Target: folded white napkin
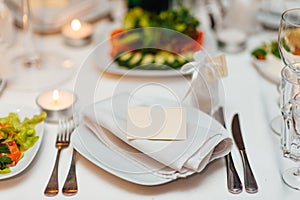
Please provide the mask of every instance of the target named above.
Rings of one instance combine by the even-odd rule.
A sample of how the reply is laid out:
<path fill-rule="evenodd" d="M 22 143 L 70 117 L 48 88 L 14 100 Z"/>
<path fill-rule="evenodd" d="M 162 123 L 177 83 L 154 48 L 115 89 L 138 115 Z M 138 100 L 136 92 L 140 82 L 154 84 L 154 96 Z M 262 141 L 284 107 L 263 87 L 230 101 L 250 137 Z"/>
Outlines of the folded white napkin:
<path fill-rule="evenodd" d="M 156 105 L 173 107 L 181 105 L 172 100 L 131 96 L 128 94 L 120 94 L 108 99 L 103 100 L 86 107 L 83 112 L 83 118 L 86 126 L 91 129 L 100 140 L 108 147 L 119 153 L 133 162 L 142 167 L 146 170 L 166 178 L 176 179 L 178 177 L 185 177 L 193 173 L 202 171 L 208 163 L 217 158 L 222 157 L 228 153 L 232 146 L 232 141 L 228 136 L 228 134 L 221 124 L 211 117 L 195 108 L 189 107 L 185 107 L 187 115 L 187 139 L 180 141 L 172 141 L 142 140 L 138 139 L 134 140 L 128 140 L 126 131 L 127 121 L 127 110 L 129 106 L 152 106 Z"/>

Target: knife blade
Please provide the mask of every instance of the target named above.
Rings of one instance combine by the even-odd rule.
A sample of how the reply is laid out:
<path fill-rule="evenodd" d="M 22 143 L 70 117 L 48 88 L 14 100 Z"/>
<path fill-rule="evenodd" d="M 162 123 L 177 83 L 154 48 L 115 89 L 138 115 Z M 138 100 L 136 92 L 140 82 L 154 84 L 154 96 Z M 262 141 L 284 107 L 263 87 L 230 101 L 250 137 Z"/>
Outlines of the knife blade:
<path fill-rule="evenodd" d="M 225 156 L 226 165 L 227 179 L 227 185 L 228 191 L 234 194 L 238 194 L 241 193 L 242 189 L 242 184 L 238 174 L 235 167 L 232 157 L 231 152 Z M 218 121 L 226 128 L 225 120 L 224 115 L 223 107 L 220 107 L 214 114 L 214 118 Z"/>
<path fill-rule="evenodd" d="M 256 193 L 258 190 L 258 186 L 250 165 L 249 162 L 246 151 L 244 143 L 242 136 L 240 125 L 239 118 L 238 114 L 235 114 L 233 118 L 232 124 L 232 128 L 233 138 L 240 152 L 241 157 L 242 157 L 244 172 L 244 183 L 246 191 L 246 192 L 251 193 Z"/>

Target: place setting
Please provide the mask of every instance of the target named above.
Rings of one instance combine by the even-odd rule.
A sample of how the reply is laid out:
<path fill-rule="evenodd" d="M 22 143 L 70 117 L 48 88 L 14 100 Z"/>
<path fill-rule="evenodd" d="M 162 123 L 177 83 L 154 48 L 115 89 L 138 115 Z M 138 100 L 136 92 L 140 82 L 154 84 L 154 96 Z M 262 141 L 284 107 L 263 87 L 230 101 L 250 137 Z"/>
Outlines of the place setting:
<path fill-rule="evenodd" d="M 66 46 L 75 47 L 83 47 L 91 44 L 93 33 L 93 27 L 89 21 L 95 20 L 100 17 L 107 17 L 109 13 L 109 7 L 103 7 L 96 11 L 94 6 L 98 7 L 104 2 L 90 1 L 82 5 L 79 1 L 59 3 L 47 6 L 48 3 L 21 1 L 21 4 L 11 0 L 2 2 L 9 8 L 8 12 L 2 20 L 5 26 L 1 34 L 2 35 L 1 44 L 3 44 L 4 51 L 11 50 L 3 54 L 5 55 L 1 69 L 1 78 L 7 81 L 7 86 L 15 90 L 33 92 L 39 91 L 55 87 L 65 83 L 75 75 L 78 67 L 78 59 L 71 59 L 70 53 L 65 53 L 61 48 L 51 49 L 47 48 L 48 44 L 44 44 L 40 42 L 45 35 L 50 34 L 61 33 L 61 39 Z M 20 30 L 16 35 L 17 28 L 13 27 L 14 23 L 18 25 Z M 63 17 L 63 13 L 69 13 L 67 18 Z M 90 17 L 86 16 L 89 11 Z"/>
<path fill-rule="evenodd" d="M 138 199 L 142 198 L 165 199 L 199 198 L 276 199 L 283 197 L 294 200 L 298 197 L 300 171 L 297 165 L 299 158 L 299 143 L 298 124 L 300 119 L 299 76 L 299 29 L 300 9 L 293 4 L 281 4 L 268 10 L 264 3 L 247 10 L 252 3 L 245 1 L 168 1 L 156 2 L 124 0 L 66 0 L 59 2 L 32 0 L 0 0 L 0 26 L 4 27 L 0 32 L 0 49 L 4 57 L 0 61 L 0 181 L 0 189 L 4 198 L 18 199 L 24 197 L 18 191 L 26 191 L 26 196 L 31 199 L 52 198 L 62 199 L 73 198 Z M 267 89 L 275 86 L 279 92 L 276 106 L 266 106 L 266 96 L 272 93 Z M 281 113 L 277 121 L 264 112 L 268 109 Z M 277 130 L 271 124 L 276 124 Z"/>

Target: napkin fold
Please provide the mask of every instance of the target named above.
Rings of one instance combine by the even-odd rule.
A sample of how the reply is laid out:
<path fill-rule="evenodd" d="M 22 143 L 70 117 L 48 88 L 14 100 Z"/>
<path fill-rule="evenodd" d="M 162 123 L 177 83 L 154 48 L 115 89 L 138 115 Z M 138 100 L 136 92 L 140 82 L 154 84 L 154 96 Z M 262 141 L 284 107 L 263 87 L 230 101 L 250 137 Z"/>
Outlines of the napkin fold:
<path fill-rule="evenodd" d="M 148 172 L 167 178 L 175 179 L 179 177 L 185 177 L 196 172 L 200 172 L 213 160 L 225 156 L 231 149 L 232 145 L 232 141 L 228 135 L 227 130 L 217 121 L 208 115 L 193 107 L 183 106 L 186 109 L 187 117 L 187 139 L 180 141 L 159 141 L 139 139 L 133 140 L 128 140 L 126 131 L 127 121 L 127 109 L 131 106 L 155 106 L 159 105 L 163 107 L 169 107 L 182 106 L 177 102 L 172 100 L 149 97 L 139 97 L 124 93 L 95 103 L 86 107 L 82 112 L 85 125 L 99 138 L 99 141 L 105 144 L 109 148 L 120 154 L 143 169 Z"/>

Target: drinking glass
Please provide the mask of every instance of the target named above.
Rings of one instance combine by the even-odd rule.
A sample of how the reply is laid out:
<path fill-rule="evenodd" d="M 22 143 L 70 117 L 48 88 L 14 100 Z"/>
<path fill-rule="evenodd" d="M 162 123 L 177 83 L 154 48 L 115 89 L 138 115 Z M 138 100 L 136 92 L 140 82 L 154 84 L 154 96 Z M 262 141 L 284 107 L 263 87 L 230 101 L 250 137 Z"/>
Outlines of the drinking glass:
<path fill-rule="evenodd" d="M 9 77 L 9 72 L 8 74 L 9 68 L 9 64 L 7 50 L 13 43 L 14 37 L 14 33 L 13 18 L 12 14 L 3 1 L 4 0 L 0 0 L 0 53 L 1 57 L 0 62 L 0 81 Z"/>
<path fill-rule="evenodd" d="M 294 9 L 290 9 L 283 12 L 281 19 L 279 31 L 278 38 L 279 51 L 282 59 L 285 65 L 287 65 L 291 63 L 300 62 L 300 8 L 292 8 Z M 300 70 L 299 66 L 292 66 L 298 68 L 292 68 L 297 71 L 299 71 Z"/>
<path fill-rule="evenodd" d="M 300 71 L 300 70 L 299 66 L 295 65 L 288 65 L 296 62 L 300 62 L 300 8 L 293 8 L 285 11 L 283 13 L 281 17 L 278 36 L 278 46 L 281 58 L 284 64 L 293 67 L 292 69 L 296 71 Z M 274 132 L 280 135 L 281 133 L 280 127 L 282 123 L 282 121 L 280 117 L 275 117 L 271 122 L 271 127 Z"/>
<path fill-rule="evenodd" d="M 295 72 L 294 69 L 300 67 L 300 62 L 296 62 L 288 65 L 284 67 L 282 71 L 281 90 L 281 101 L 280 101 L 282 117 L 283 117 L 284 123 L 281 136 L 281 143 L 284 156 L 288 158 L 296 161 L 300 161 L 300 80 L 300 73 Z M 300 189 L 300 168 L 292 168 L 284 171 L 282 177 L 285 183 L 289 186 L 295 189 Z"/>
<path fill-rule="evenodd" d="M 33 90 L 49 88 L 55 87 L 59 84 L 68 79 L 73 73 L 73 62 L 61 53 L 56 51 L 54 52 L 41 51 L 37 51 L 33 41 L 33 33 L 31 21 L 29 0 L 22 0 L 22 15 L 23 37 L 23 44 L 24 50 L 19 54 L 14 56 L 11 60 L 11 64 L 13 73 L 13 77 L 10 81 L 11 87 L 18 89 Z"/>

